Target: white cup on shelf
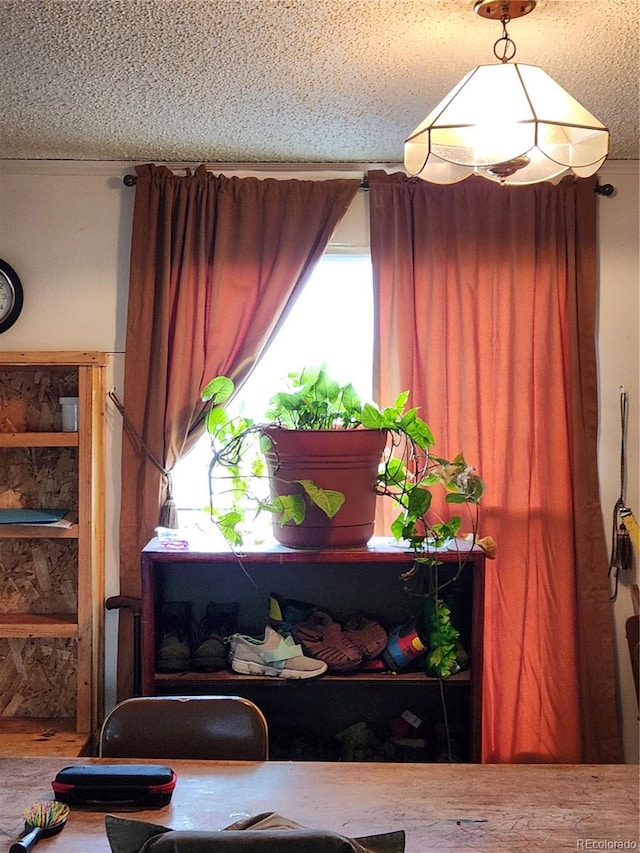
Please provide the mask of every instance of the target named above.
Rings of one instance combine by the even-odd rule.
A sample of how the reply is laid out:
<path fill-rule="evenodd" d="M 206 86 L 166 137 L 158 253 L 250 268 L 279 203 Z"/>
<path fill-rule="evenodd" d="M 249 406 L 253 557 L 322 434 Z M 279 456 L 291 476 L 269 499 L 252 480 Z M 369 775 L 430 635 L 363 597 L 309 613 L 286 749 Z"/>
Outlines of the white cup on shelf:
<path fill-rule="evenodd" d="M 62 411 L 62 431 L 69 432 L 74 432 L 78 431 L 78 409 L 79 397 L 60 397 L 60 403 Z"/>

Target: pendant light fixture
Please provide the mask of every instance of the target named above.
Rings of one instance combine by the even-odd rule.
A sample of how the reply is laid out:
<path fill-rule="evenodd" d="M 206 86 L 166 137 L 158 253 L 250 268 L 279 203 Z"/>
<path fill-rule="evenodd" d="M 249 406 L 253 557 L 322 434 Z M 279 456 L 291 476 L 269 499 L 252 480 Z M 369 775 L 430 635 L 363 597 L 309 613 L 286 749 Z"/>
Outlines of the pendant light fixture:
<path fill-rule="evenodd" d="M 500 64 L 482 65 L 468 73 L 405 140 L 405 167 L 410 174 L 429 182 L 444 184 L 455 183 L 475 174 L 505 185 L 523 185 L 559 179 L 567 173 L 586 178 L 599 169 L 607 157 L 609 140 L 608 129 L 539 67 L 510 62 L 515 56 L 516 48 L 507 31 L 508 21 L 532 12 L 537 0 L 476 0 L 474 8 L 477 15 L 502 22 L 502 36 L 495 42 L 493 51 Z"/>

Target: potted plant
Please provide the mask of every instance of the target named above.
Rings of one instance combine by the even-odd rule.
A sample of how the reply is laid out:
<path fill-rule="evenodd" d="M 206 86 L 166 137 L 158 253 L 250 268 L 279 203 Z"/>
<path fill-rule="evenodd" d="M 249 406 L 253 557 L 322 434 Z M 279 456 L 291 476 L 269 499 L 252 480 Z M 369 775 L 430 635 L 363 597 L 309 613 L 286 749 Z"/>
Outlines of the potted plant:
<path fill-rule="evenodd" d="M 437 550 L 461 531 L 461 517 L 457 513 L 448 518 L 434 517 L 433 500 L 434 488 L 443 489 L 445 504 L 467 504 L 475 536 L 477 508 L 484 485 L 460 453 L 451 461 L 433 454 L 434 437 L 428 425 L 408 403 L 409 392 L 401 393 L 391 407 L 381 408 L 371 402 L 362 403 L 351 384 L 342 385 L 331 379 L 323 368 L 312 368 L 289 376 L 286 388 L 274 394 L 264 422 L 242 417 L 232 418 L 226 408 L 235 387 L 230 379 L 221 375 L 208 382 L 200 395 L 206 404 L 205 420 L 211 443 L 209 476 L 210 516 L 232 547 L 243 545 L 241 529 L 250 514 L 272 513 L 275 539 L 290 547 L 355 547 L 365 545 L 373 533 L 376 496 L 390 497 L 398 511 L 389 531 L 396 540 L 404 541 L 414 555 L 413 569 L 402 576 L 406 584 L 419 580 L 428 599 L 436 604 L 425 624 L 431 636 L 430 649 L 436 648 L 438 634 L 449 650 L 443 660 L 433 661 L 434 674 L 449 674 L 454 656 L 455 629 L 450 630 L 430 568 L 438 564 Z M 302 450 L 301 468 L 293 457 Z M 220 508 L 222 492 L 227 499 L 227 507 Z M 346 444 L 346 458 L 340 456 Z"/>

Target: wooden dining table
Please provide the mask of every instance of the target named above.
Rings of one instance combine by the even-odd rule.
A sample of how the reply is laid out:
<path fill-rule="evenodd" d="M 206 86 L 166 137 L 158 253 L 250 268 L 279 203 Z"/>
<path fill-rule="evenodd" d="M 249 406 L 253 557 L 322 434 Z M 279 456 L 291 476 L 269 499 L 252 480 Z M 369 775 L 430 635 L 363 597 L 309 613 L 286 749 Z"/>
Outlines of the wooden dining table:
<path fill-rule="evenodd" d="M 639 845 L 638 765 L 515 765 L 283 762 L 172 761 L 156 762 L 170 765 L 178 777 L 170 804 L 159 809 L 112 813 L 181 830 L 219 830 L 244 817 L 272 811 L 307 827 L 327 829 L 351 838 L 402 829 L 406 834 L 406 853 L 427 853 L 431 851 L 486 851 L 492 853 L 527 851 L 636 850 Z M 52 798 L 51 780 L 62 767 L 75 764 L 100 763 L 101 759 L 83 758 L 18 757 L 0 759 L 0 852 L 5 851 L 24 828 L 22 810 L 36 802 Z M 61 834 L 39 841 L 38 853 L 102 853 L 110 850 L 105 831 L 105 812 L 73 809 Z M 102 760 L 102 763 L 132 763 L 124 761 Z"/>

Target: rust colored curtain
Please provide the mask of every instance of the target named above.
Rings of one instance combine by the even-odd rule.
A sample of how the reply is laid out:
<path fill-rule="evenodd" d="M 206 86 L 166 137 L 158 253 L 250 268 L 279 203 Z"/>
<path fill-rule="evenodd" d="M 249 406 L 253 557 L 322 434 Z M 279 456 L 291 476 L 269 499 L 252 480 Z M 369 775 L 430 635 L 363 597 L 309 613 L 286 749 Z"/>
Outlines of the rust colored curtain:
<path fill-rule="evenodd" d="M 406 388 L 437 436 L 435 452 L 450 457 L 462 450 L 486 482 L 479 535 L 492 535 L 498 542 L 498 559 L 487 563 L 483 693 L 483 760 L 487 762 L 615 762 L 621 759 L 615 696 L 612 619 L 607 587 L 607 559 L 596 464 L 598 413 L 595 332 L 597 290 L 595 178 L 507 189 L 479 178 L 446 187 L 377 171 L 369 174 L 372 254 L 376 300 L 376 384 L 380 402 L 386 404 Z"/>
<path fill-rule="evenodd" d="M 213 174 L 201 166 L 192 174 L 177 176 L 165 167 L 138 166 L 131 252 L 125 371 L 124 408 L 132 428 L 123 433 L 120 541 L 120 594 L 137 598 L 140 594 L 140 549 L 152 538 L 166 494 L 167 479 L 159 468 L 169 471 L 202 432 L 200 390 L 215 374 L 229 375 L 239 386 L 285 317 L 358 189 L 358 180 L 306 181 L 227 177 Z M 118 687 L 119 698 L 132 694 L 131 624 L 120 619 Z M 141 441 L 156 459 L 155 465 Z"/>

